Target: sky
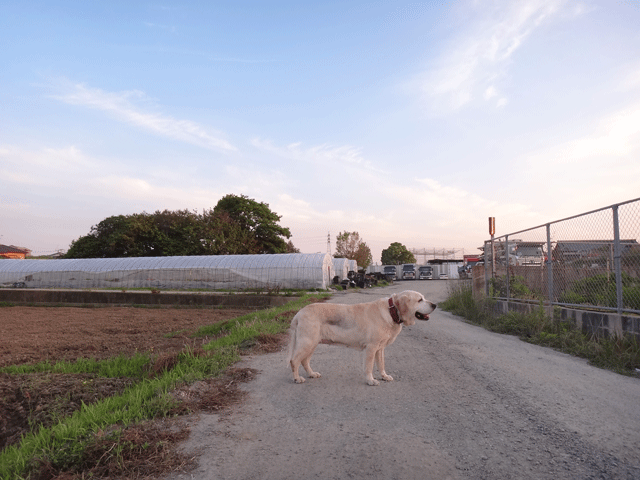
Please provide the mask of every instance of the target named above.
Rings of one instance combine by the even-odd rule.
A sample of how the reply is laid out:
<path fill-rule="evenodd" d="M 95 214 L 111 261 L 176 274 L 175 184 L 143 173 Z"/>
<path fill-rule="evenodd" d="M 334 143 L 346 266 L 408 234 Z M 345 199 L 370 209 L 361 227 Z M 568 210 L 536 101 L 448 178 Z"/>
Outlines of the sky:
<path fill-rule="evenodd" d="M 421 2 L 383 1 L 117 1 L 74 2 L 54 1 L 0 2 L 0 243 L 28 247 L 36 256 L 63 250 L 108 216 L 181 209 L 203 212 L 228 194 L 244 195 L 268 205 L 291 231 L 293 244 L 304 253 L 325 252 L 341 231 L 357 231 L 379 264 L 381 251 L 395 241 L 414 249 L 456 249 L 470 255 L 489 237 L 487 217 L 495 217 L 498 236 L 640 197 L 640 0 L 485 0 Z"/>

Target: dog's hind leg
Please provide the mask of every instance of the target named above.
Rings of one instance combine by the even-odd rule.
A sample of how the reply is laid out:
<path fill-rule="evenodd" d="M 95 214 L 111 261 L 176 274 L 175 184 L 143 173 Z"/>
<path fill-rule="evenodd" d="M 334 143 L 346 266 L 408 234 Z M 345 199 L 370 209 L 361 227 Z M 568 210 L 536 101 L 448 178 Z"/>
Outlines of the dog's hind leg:
<path fill-rule="evenodd" d="M 300 378 L 299 372 L 300 360 L 297 361 L 293 359 L 289 361 L 291 362 L 290 363 L 295 383 L 304 383 L 305 379 L 301 377 Z"/>
<path fill-rule="evenodd" d="M 296 347 L 291 358 L 290 363 L 294 378 L 295 383 L 304 383 L 305 379 L 299 376 L 299 366 L 302 365 L 310 378 L 317 378 L 321 376 L 319 372 L 314 372 L 311 368 L 309 363 L 311 356 L 312 356 L 317 345 L 310 342 L 302 340 L 298 337 Z"/>
<path fill-rule="evenodd" d="M 310 364 L 310 359 L 315 349 L 315 346 L 311 351 L 307 357 L 302 360 L 302 365 L 305 370 L 310 378 L 320 378 L 321 376 L 320 372 L 315 372 L 311 369 Z"/>

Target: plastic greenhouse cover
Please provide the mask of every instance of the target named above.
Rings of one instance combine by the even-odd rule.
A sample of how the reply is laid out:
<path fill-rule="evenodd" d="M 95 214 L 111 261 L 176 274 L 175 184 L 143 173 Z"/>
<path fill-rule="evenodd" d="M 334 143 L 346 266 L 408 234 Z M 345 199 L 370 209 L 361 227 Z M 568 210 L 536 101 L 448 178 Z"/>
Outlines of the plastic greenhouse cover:
<path fill-rule="evenodd" d="M 72 271 L 99 272 L 162 269 L 195 269 L 218 268 L 242 269 L 253 268 L 286 268 L 319 267 L 323 268 L 332 258 L 327 254 L 267 254 L 263 255 L 194 256 L 154 257 L 140 257 L 89 259 L 21 260 L 4 260 L 0 262 L 0 278 L 5 274 Z"/>

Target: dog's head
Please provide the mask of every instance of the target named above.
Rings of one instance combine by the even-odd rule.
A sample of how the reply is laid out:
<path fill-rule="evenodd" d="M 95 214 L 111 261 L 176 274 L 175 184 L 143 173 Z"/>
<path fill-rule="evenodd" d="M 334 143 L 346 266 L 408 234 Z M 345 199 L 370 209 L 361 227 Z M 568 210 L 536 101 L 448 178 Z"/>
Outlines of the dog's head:
<path fill-rule="evenodd" d="M 407 325 L 411 325 L 415 324 L 415 319 L 424 320 L 429 320 L 429 314 L 433 312 L 436 309 L 437 305 L 425 299 L 423 295 L 415 291 L 408 290 L 397 294 L 392 294 L 393 304 L 397 307 L 400 319 Z"/>

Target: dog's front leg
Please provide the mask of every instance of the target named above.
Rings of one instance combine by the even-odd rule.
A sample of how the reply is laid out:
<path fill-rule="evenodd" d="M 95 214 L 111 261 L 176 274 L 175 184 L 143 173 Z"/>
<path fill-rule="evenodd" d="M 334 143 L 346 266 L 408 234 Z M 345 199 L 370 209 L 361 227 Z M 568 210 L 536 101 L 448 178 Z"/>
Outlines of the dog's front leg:
<path fill-rule="evenodd" d="M 387 374 L 385 370 L 384 348 L 380 348 L 382 349 L 377 350 L 375 354 L 375 361 L 383 380 L 388 381 L 394 381 L 393 377 Z"/>
<path fill-rule="evenodd" d="M 365 374 L 366 380 L 368 385 L 375 386 L 379 385 L 379 381 L 375 380 L 373 376 L 373 369 L 377 351 L 376 347 L 368 347 L 365 351 Z"/>

